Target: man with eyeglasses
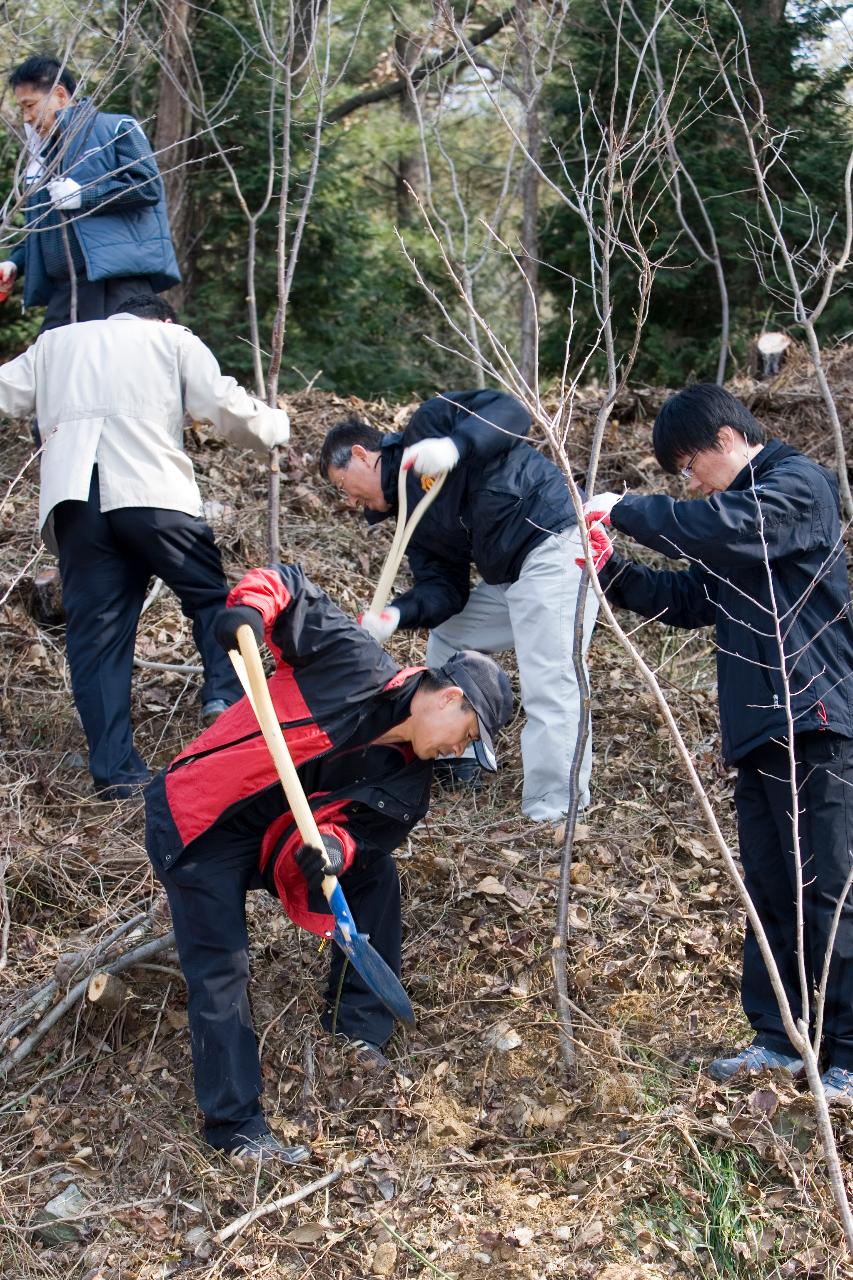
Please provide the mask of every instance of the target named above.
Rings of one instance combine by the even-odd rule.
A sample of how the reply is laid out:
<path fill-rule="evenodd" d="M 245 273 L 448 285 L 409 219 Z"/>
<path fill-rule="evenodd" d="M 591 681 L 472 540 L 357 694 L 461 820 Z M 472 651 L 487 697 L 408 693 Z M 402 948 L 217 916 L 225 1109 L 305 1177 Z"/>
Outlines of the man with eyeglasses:
<path fill-rule="evenodd" d="M 699 383 L 666 401 L 653 425 L 653 449 L 664 472 L 684 475 L 700 501 L 680 501 L 664 495 L 603 494 L 589 501 L 587 518 L 600 578 L 610 602 L 676 627 L 715 626 L 723 756 L 737 768 L 735 803 L 745 882 L 769 939 L 794 1018 L 814 1023 L 814 989 L 820 982 L 834 915 L 853 863 L 853 624 L 836 480 L 833 474 L 777 439 L 766 440 L 764 428 L 741 402 L 717 385 Z M 742 1004 L 755 1036 L 743 1051 L 712 1061 L 707 1071 L 718 1081 L 775 1068 L 796 1075 L 803 1066 L 787 1036 L 767 971 L 749 924 L 743 952 Z M 853 1106 L 853 908 L 849 892 L 841 910 L 828 977 L 823 1027 L 824 1085 L 829 1100 Z M 656 570 L 615 556 L 604 523 L 668 557 L 689 561 L 686 570 Z M 789 749 L 791 732 L 796 763 L 799 851 L 802 867 L 806 993 L 802 994 L 797 951 L 797 882 Z"/>
<path fill-rule="evenodd" d="M 365 611 L 360 624 L 384 644 L 398 629 L 429 629 L 426 652 L 428 665 L 441 665 L 456 649 L 471 648 L 486 654 L 515 650 L 526 722 L 520 735 L 523 772 L 521 811 L 533 821 L 558 824 L 565 818 L 573 753 L 583 708 L 571 657 L 580 576 L 575 563 L 581 539 L 565 476 L 528 438 L 532 423 L 527 409 L 512 396 L 492 389 L 445 392 L 422 403 L 401 432 L 387 433 L 356 417 L 331 427 L 320 450 L 319 469 L 353 507 L 361 507 L 370 525 L 396 514 L 399 476 L 407 473 L 407 501 L 410 514 L 423 495 L 424 482 L 443 472 L 449 473 L 441 492 L 417 527 L 406 550 L 413 585 L 396 596 L 381 614 Z M 444 786 L 479 785 L 480 768 L 473 759 L 442 761 L 435 773 Z M 588 737 L 579 777 L 581 806 L 588 804 L 593 751 Z M 586 655 L 598 609 L 591 595 L 584 613 L 583 651 Z M 472 570 L 481 578 L 472 585 Z"/>

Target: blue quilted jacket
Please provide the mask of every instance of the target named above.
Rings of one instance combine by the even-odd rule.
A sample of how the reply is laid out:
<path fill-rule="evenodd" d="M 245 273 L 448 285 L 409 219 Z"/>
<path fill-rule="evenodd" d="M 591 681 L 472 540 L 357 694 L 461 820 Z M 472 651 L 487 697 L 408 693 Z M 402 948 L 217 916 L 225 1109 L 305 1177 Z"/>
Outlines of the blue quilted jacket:
<path fill-rule="evenodd" d="M 150 276 L 154 290 L 162 291 L 180 282 L 180 274 L 171 238 L 162 182 L 154 155 L 140 125 L 132 116 L 101 113 L 85 98 L 57 113 L 59 136 L 47 160 L 48 177 L 72 177 L 81 187 L 81 208 L 65 215 L 80 247 L 89 281 L 121 276 Z M 45 181 L 26 201 L 25 218 L 28 233 L 22 245 L 10 255 L 24 275 L 24 304 L 39 305 L 47 303 L 55 286 L 46 269 L 43 246 L 58 218 L 51 205 Z M 28 171 L 28 181 L 34 186 L 41 176 L 32 165 Z"/>

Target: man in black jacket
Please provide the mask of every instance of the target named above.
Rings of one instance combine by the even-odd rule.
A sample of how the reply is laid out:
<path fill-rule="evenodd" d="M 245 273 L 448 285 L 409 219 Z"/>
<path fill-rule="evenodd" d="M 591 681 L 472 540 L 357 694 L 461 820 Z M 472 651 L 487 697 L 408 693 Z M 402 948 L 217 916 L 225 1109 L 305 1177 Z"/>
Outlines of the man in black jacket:
<path fill-rule="evenodd" d="M 426 658 L 429 666 L 440 665 L 458 648 L 471 648 L 487 654 L 515 648 L 526 721 L 521 738 L 524 773 L 521 810 L 533 820 L 558 821 L 566 812 L 570 766 L 578 730 L 580 700 L 571 657 L 579 575 L 575 560 L 580 540 L 566 482 L 559 469 L 526 441 L 531 419 L 522 405 L 510 395 L 486 390 L 445 393 L 422 404 L 402 433 L 384 434 L 357 418 L 338 424 L 328 432 L 320 455 L 320 471 L 373 523 L 396 511 L 399 469 L 408 469 L 407 497 L 409 513 L 423 496 L 422 479 L 447 471 L 445 486 L 416 529 L 407 551 L 415 586 L 396 597 L 382 615 L 362 614 L 362 625 L 383 642 L 398 628 L 430 627 Z M 580 779 L 582 805 L 588 802 L 592 746 L 589 739 Z M 445 765 L 445 774 L 475 778 L 479 770 L 465 760 Z M 585 615 L 585 650 L 591 636 L 598 607 L 590 594 Z M 483 578 L 471 589 L 472 564 Z"/>
<path fill-rule="evenodd" d="M 600 495 L 588 504 L 593 539 L 598 545 L 601 581 L 610 601 L 677 627 L 715 626 L 723 755 L 738 770 L 735 797 L 744 878 L 771 945 L 795 1020 L 814 1021 L 814 987 L 820 982 L 833 916 L 853 861 L 853 624 L 835 477 L 778 439 L 766 442 L 763 428 L 741 403 L 717 385 L 701 383 L 666 401 L 654 423 L 654 451 L 665 472 L 686 476 L 703 501 L 678 502 L 666 496 Z M 712 1062 L 708 1070 L 716 1080 L 775 1066 L 795 1073 L 803 1067 L 786 1034 L 776 1000 L 752 930 L 746 926 L 741 1001 L 756 1036 L 744 1051 Z M 853 908 L 848 897 L 842 910 L 829 972 L 824 1020 L 825 1086 L 829 1098 L 853 1103 Z M 609 541 L 595 522 L 602 517 L 615 528 L 664 555 L 690 561 L 687 571 L 656 571 L 610 555 Z M 801 991 L 797 949 L 797 880 L 789 747 L 792 736 L 798 794 L 799 855 L 802 865 L 806 991 Z"/>
<path fill-rule="evenodd" d="M 169 898 L 180 961 L 186 979 L 196 1093 L 208 1142 L 234 1155 L 294 1163 L 307 1157 L 306 1148 L 283 1148 L 270 1133 L 260 1105 L 261 1072 L 248 997 L 249 959 L 246 892 L 266 887 L 299 926 L 325 936 L 334 926 L 319 887 L 326 862 L 339 877 L 357 926 L 397 975 L 401 965 L 400 885 L 392 854 L 428 810 L 433 758 L 475 745 L 486 768 L 495 769 L 492 737 L 511 714 L 511 694 L 507 677 L 492 660 L 476 653 L 457 653 L 439 670 L 400 667 L 293 564 L 251 570 L 232 591 L 216 625 L 217 637 L 225 648 L 234 648 L 239 625 L 247 624 L 275 655 L 276 668 L 268 683 L 275 710 L 324 843 L 323 852 L 304 847 L 249 701 L 243 697 L 175 758 L 146 790 L 146 850 Z M 323 1025 L 346 1038 L 368 1066 L 387 1066 L 381 1050 L 393 1031 L 393 1017 L 334 946 Z"/>

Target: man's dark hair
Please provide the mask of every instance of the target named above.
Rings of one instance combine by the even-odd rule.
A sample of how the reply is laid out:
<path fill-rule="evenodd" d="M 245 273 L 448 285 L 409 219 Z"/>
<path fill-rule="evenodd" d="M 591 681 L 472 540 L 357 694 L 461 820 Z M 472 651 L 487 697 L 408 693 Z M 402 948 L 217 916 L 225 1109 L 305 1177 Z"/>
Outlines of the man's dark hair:
<path fill-rule="evenodd" d="M 351 460 L 353 446 L 357 444 L 372 452 L 380 450 L 383 436 L 379 430 L 358 417 L 352 416 L 331 427 L 324 440 L 320 453 L 319 468 L 322 478 L 328 479 L 330 468 L 346 469 Z"/>
<path fill-rule="evenodd" d="M 436 669 L 429 668 L 423 674 L 419 687 L 426 692 L 438 691 L 447 688 L 459 687 L 451 677 Z M 475 710 L 466 695 L 463 692 L 462 709 L 468 711 Z"/>
<path fill-rule="evenodd" d="M 140 293 L 123 300 L 115 309 L 114 313 L 127 313 L 143 318 L 178 323 L 178 316 L 176 310 L 161 296 L 151 293 Z"/>
<path fill-rule="evenodd" d="M 75 92 L 77 81 L 65 65 L 51 55 L 33 55 L 13 69 L 9 77 L 9 83 L 12 88 L 30 86 L 39 90 L 49 92 L 57 85 L 62 85 L 70 95 Z"/>
<path fill-rule="evenodd" d="M 727 426 L 743 434 L 749 445 L 764 444 L 765 430 L 748 409 L 736 398 L 717 384 L 701 383 L 687 388 L 668 399 L 657 414 L 653 429 L 653 448 L 659 464 L 664 471 L 673 475 L 679 472 L 679 460 L 694 455 L 697 451 L 718 447 L 717 438 L 721 428 Z"/>

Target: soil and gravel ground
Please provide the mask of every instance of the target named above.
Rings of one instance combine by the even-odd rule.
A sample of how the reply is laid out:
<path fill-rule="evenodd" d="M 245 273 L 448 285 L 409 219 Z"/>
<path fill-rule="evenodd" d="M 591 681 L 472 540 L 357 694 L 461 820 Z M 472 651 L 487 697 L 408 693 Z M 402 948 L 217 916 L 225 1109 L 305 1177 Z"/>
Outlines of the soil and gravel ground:
<path fill-rule="evenodd" d="M 502 771 L 476 799 L 436 793 L 429 817 L 398 855 L 404 890 L 404 980 L 416 1008 L 418 1029 L 391 1042 L 396 1077 L 376 1079 L 353 1065 L 317 1026 L 324 958 L 265 895 L 251 894 L 254 1015 L 262 1044 L 267 1109 L 277 1134 L 312 1143 L 313 1163 L 276 1179 L 235 1169 L 204 1147 L 197 1134 L 182 978 L 169 951 L 124 974 L 131 1000 L 111 1016 L 77 1000 L 7 1078 L 0 1104 L 0 1275 L 6 1280 L 158 1280 L 162 1277 L 358 1280 L 372 1276 L 624 1280 L 847 1275 L 807 1094 L 770 1078 L 723 1091 L 701 1074 L 702 1063 L 747 1036 L 737 999 L 741 915 L 654 706 L 610 634 L 600 626 L 592 646 L 595 752 L 592 806 L 582 815 L 575 852 L 570 981 L 580 1064 L 575 1080 L 563 1076 L 549 965 L 559 854 L 551 833 L 519 817 L 518 716 L 501 741 Z M 37 473 L 31 464 L 0 504 L 0 620 L 4 879 L 0 923 L 0 1052 L 8 1052 L 36 1026 L 25 1000 L 51 980 L 41 1017 L 81 978 L 69 953 L 87 953 L 125 922 L 140 919 L 114 947 L 134 945 L 169 928 L 143 849 L 141 803 L 105 804 L 92 799 L 65 665 L 62 629 L 39 626 L 28 613 L 28 582 L 35 570 Z M 292 400 L 293 440 L 283 475 L 283 558 L 298 559 L 344 608 L 356 613 L 370 599 L 391 531 L 371 533 L 314 474 L 324 428 L 355 408 L 390 426 L 406 411 L 310 393 Z M 727 832 L 732 836 L 731 776 L 720 763 L 711 637 L 647 626 L 640 641 L 662 678 Z M 219 506 L 214 520 L 231 580 L 265 558 L 265 466 L 203 432 L 188 440 L 205 497 Z M 136 671 L 134 705 L 138 748 L 159 765 L 198 732 L 197 676 L 147 668 Z M 832 456 L 814 389 L 797 360 L 773 387 L 741 386 L 771 427 L 826 461 Z M 647 391 L 628 397 L 608 433 L 599 487 L 660 485 L 649 442 L 650 419 L 663 393 Z M 197 663 L 188 624 L 165 591 L 142 618 L 137 653 L 148 662 Z M 367 1165 L 219 1243 L 217 1233 L 255 1204 L 294 1192 L 359 1155 Z M 65 1241 L 40 1235 L 37 1212 L 72 1182 L 83 1196 Z M 0 484 L 4 494 L 30 455 L 25 427 L 5 433 Z M 422 659 L 424 636 L 394 640 L 399 660 Z M 581 465 L 589 423 L 581 413 L 571 439 Z M 835 1126 L 848 1155 L 853 1129 L 843 1113 Z M 850 364 L 838 355 L 834 374 L 842 390 Z"/>

